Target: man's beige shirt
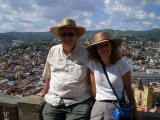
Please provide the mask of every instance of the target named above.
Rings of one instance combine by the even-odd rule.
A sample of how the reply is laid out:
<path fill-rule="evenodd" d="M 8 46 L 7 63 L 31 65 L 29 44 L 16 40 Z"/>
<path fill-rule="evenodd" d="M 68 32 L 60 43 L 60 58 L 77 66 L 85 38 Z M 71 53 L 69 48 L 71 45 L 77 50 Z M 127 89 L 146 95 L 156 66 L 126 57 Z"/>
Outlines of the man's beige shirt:
<path fill-rule="evenodd" d="M 50 88 L 48 93 L 44 97 L 46 101 L 54 106 L 58 106 L 60 99 L 63 99 L 65 103 L 66 106 L 80 102 L 81 102 L 91 97 L 90 92 L 89 76 L 88 69 L 86 65 L 88 61 L 88 56 L 85 47 L 77 43 L 76 48 L 68 55 L 67 56 L 63 50 L 62 44 L 58 45 L 52 47 L 49 52 L 47 58 L 43 74 L 42 76 L 46 78 L 50 78 Z"/>

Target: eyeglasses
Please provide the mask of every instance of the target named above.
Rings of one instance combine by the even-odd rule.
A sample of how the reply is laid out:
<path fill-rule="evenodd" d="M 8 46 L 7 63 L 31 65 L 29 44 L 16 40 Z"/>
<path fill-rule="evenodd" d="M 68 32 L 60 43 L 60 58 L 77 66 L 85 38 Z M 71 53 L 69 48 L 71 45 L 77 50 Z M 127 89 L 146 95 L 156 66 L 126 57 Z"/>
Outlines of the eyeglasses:
<path fill-rule="evenodd" d="M 60 34 L 60 36 L 65 38 L 65 36 L 66 38 L 68 34 L 69 37 L 72 37 L 76 34 L 71 32 L 67 33 L 64 32 Z"/>

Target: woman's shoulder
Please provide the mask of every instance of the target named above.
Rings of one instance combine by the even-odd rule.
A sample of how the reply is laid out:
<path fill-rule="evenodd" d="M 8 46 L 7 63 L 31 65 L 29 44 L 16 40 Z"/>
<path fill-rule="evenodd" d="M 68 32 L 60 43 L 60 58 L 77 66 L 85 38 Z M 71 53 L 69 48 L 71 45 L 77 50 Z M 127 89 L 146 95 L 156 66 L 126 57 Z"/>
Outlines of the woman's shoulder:
<path fill-rule="evenodd" d="M 125 71 L 126 70 L 130 70 L 131 69 L 127 62 L 122 58 L 123 59 L 121 59 L 117 61 L 117 65 L 119 69 Z"/>
<path fill-rule="evenodd" d="M 122 58 L 118 60 L 117 63 L 118 64 L 127 64 L 127 62 Z"/>
<path fill-rule="evenodd" d="M 129 68 L 130 68 L 130 67 L 126 61 L 122 58 L 118 60 L 116 64 L 117 64 L 118 67 L 123 68 L 127 68 L 125 67 Z"/>
<path fill-rule="evenodd" d="M 100 62 L 94 63 L 96 62 L 90 59 L 88 62 L 87 66 L 92 70 L 99 68 Z"/>
<path fill-rule="evenodd" d="M 90 59 L 89 58 L 89 63 L 96 66 L 101 64 L 100 63 L 99 61 L 96 62 Z"/>

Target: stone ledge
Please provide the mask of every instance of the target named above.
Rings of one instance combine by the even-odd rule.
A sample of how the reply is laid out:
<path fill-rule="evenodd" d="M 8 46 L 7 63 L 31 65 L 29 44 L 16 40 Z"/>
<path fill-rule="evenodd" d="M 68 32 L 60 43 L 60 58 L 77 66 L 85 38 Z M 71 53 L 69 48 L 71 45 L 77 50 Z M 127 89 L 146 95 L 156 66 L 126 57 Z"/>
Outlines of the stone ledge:
<path fill-rule="evenodd" d="M 32 95 L 28 97 L 26 97 L 18 102 L 18 108 L 19 108 L 31 111 L 37 111 L 35 112 L 41 111 L 45 103 L 44 98 L 39 96 Z"/>
<path fill-rule="evenodd" d="M 19 120 L 43 120 L 42 113 L 43 108 L 45 104 L 44 98 L 39 96 L 32 95 L 28 97 L 26 97 L 18 102 L 18 106 Z"/>
<path fill-rule="evenodd" d="M 145 120 L 160 120 L 160 113 L 156 113 L 146 112 L 140 112 L 140 114 L 144 116 Z"/>
<path fill-rule="evenodd" d="M 0 106 L 8 108 L 17 108 L 17 105 L 18 101 L 22 100 L 24 98 L 16 96 L 4 95 L 0 95 Z"/>
<path fill-rule="evenodd" d="M 2 112 L 4 111 L 4 107 L 5 109 L 5 110 L 10 112 L 10 119 L 13 120 L 43 120 L 42 113 L 43 106 L 45 105 L 45 102 L 43 97 L 39 97 L 39 96 L 32 95 L 28 97 L 21 97 L 6 95 L 0 95 L 0 115 L 0 120 L 4 120 Z M 145 120 L 160 120 L 160 114 L 158 113 L 142 112 L 139 113 L 144 116 Z"/>

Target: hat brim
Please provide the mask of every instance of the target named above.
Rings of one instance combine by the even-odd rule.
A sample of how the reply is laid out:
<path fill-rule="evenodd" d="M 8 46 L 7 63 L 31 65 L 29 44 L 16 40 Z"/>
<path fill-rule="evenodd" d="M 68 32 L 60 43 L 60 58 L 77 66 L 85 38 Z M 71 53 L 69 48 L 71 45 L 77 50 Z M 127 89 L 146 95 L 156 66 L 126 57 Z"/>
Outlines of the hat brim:
<path fill-rule="evenodd" d="M 107 40 L 103 40 L 99 41 L 96 43 L 90 45 L 86 47 L 86 50 L 90 52 L 90 50 L 91 52 L 94 47 L 96 45 L 100 43 L 102 43 L 108 41 L 114 41 L 116 46 L 118 47 L 122 44 L 123 40 L 120 38 L 114 38 L 116 39 Z"/>
<path fill-rule="evenodd" d="M 72 26 L 57 26 L 59 27 L 54 27 L 50 28 L 50 32 L 57 38 L 59 39 L 59 30 L 62 28 L 67 28 L 65 27 L 72 28 L 73 28 L 77 30 L 78 34 L 77 35 L 77 39 L 81 37 L 85 34 L 86 30 L 84 27 Z"/>

